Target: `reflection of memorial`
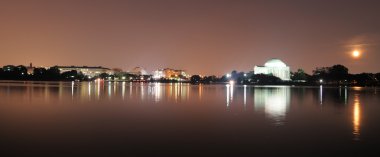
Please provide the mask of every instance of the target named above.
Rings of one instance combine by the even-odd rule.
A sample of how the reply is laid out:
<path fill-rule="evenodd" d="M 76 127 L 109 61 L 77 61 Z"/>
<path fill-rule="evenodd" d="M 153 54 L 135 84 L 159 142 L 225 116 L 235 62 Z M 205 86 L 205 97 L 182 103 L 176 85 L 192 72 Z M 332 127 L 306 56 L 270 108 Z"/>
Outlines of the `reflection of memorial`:
<path fill-rule="evenodd" d="M 277 125 L 282 125 L 284 120 L 285 120 L 286 113 L 288 109 L 290 101 L 290 88 L 288 87 L 270 87 L 266 88 L 255 88 L 254 91 L 254 100 L 255 104 L 254 106 L 255 110 L 264 110 L 266 116 L 273 120 L 274 120 Z"/>

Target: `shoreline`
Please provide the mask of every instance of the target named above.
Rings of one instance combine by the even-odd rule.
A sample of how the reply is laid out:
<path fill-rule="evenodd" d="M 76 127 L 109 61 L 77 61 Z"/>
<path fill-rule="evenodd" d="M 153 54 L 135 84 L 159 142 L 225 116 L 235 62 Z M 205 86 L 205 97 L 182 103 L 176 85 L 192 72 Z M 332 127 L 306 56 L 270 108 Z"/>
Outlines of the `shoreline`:
<path fill-rule="evenodd" d="M 79 83 L 92 82 L 97 82 L 95 81 L 43 81 L 23 80 L 0 80 L 0 84 L 5 84 L 9 83 L 12 84 L 37 84 L 35 85 L 42 84 L 52 84 L 50 85 L 65 83 L 70 83 L 75 82 L 75 84 Z M 103 80 L 103 82 L 109 82 L 124 83 L 122 82 L 131 83 L 153 83 L 170 84 L 174 83 L 175 84 L 187 84 L 196 86 L 197 85 L 228 85 L 231 83 L 227 82 L 223 82 L 203 83 L 199 83 L 195 84 L 188 81 L 184 82 L 169 82 L 163 81 L 165 82 L 155 81 L 115 81 Z M 286 86 L 289 87 L 319 87 L 322 85 L 320 84 L 298 84 L 286 83 L 280 84 L 282 83 L 278 83 L 276 84 L 234 84 L 234 86 L 240 86 L 261 87 L 271 87 L 269 86 L 278 87 Z M 360 86 L 344 85 L 340 85 L 322 84 L 323 87 L 334 88 L 340 88 L 344 87 L 353 88 L 362 87 L 369 88 L 373 87 L 375 88 L 380 87 L 380 86 Z"/>

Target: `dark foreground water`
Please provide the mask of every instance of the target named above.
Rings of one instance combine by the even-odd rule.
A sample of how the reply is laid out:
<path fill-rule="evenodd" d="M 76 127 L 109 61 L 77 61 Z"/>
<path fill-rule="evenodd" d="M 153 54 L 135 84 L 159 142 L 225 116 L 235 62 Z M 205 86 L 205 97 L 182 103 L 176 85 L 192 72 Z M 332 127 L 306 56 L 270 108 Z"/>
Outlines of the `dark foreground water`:
<path fill-rule="evenodd" d="M 379 89 L 371 88 L 344 88 L 260 86 L 207 85 L 145 83 L 110 83 L 106 82 L 64 83 L 28 82 L 24 83 L 0 82 L 0 156 L 156 156 L 297 156 L 380 156 L 380 100 Z"/>

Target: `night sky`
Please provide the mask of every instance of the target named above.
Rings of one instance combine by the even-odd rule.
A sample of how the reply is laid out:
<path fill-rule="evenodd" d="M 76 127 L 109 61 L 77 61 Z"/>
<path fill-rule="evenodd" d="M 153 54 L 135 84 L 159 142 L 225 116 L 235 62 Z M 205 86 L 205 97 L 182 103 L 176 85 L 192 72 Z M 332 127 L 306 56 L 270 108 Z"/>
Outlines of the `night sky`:
<path fill-rule="evenodd" d="M 188 70 L 189 74 L 210 74 L 221 75 L 233 70 L 244 71 L 253 70 L 254 65 L 261 65 L 271 58 L 279 58 L 289 65 L 293 71 L 299 68 L 303 68 L 310 73 L 315 67 L 342 64 L 348 67 L 351 73 L 372 72 L 380 72 L 379 60 L 380 56 L 380 1 L 358 0 L 280 0 L 276 1 L 264 0 L 260 1 L 248 0 L 124 0 L 117 1 L 105 0 L 100 1 L 92 0 L 48 0 L 44 1 L 32 0 L 21 1 L 17 0 L 0 0 L 0 65 L 17 64 L 28 65 L 31 61 L 35 66 L 75 65 L 102 66 L 129 70 L 136 66 L 144 67 L 149 71 L 166 67 Z M 355 60 L 350 53 L 355 50 L 360 50 L 363 55 Z"/>

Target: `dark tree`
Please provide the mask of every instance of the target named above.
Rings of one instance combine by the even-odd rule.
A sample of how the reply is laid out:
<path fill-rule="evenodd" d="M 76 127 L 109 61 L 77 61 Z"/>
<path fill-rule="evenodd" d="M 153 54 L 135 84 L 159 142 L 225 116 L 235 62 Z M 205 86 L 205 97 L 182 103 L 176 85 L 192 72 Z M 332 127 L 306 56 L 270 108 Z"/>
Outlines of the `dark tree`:
<path fill-rule="evenodd" d="M 47 80 L 47 70 L 44 68 L 35 68 L 33 71 L 33 79 L 36 80 Z"/>
<path fill-rule="evenodd" d="M 282 82 L 280 78 L 277 77 L 272 75 L 258 74 L 257 75 L 253 75 L 251 78 L 251 82 L 255 84 L 269 85 L 281 83 Z"/>
<path fill-rule="evenodd" d="M 217 77 L 213 75 L 214 76 L 206 76 L 202 79 L 202 83 L 208 84 L 213 82 L 217 82 L 218 80 L 218 78 Z"/>
<path fill-rule="evenodd" d="M 20 65 L 16 67 L 15 70 L 18 75 L 26 75 L 27 73 L 27 68 L 25 66 L 21 65 Z"/>
<path fill-rule="evenodd" d="M 380 73 L 376 73 L 375 76 L 376 79 L 379 83 L 380 81 Z"/>
<path fill-rule="evenodd" d="M 374 86 L 378 83 L 375 74 L 367 73 L 360 73 L 362 74 L 357 74 L 351 75 L 351 77 L 350 81 L 351 81 L 353 85 L 360 86 Z"/>
<path fill-rule="evenodd" d="M 236 74 L 235 75 L 234 80 L 235 80 L 237 84 L 244 84 L 245 80 L 247 80 L 245 76 L 244 77 L 244 72 L 240 72 Z"/>
<path fill-rule="evenodd" d="M 344 66 L 339 64 L 331 67 L 327 67 L 317 68 L 317 69 L 313 71 L 313 79 L 314 81 L 318 81 L 319 79 L 323 79 L 324 82 L 328 84 L 346 84 L 349 77 L 348 68 L 347 68 Z"/>
<path fill-rule="evenodd" d="M 99 78 L 104 79 L 108 79 L 108 78 L 110 75 L 106 73 L 101 73 L 99 76 Z"/>
<path fill-rule="evenodd" d="M 313 71 L 313 79 L 317 80 L 321 79 L 326 80 L 328 79 L 329 72 L 329 68 L 327 67 L 318 67 L 314 70 Z"/>
<path fill-rule="evenodd" d="M 332 80 L 337 81 L 343 81 L 348 79 L 348 68 L 345 67 L 345 66 L 338 64 L 339 65 L 335 65 L 329 68 L 329 76 Z"/>
<path fill-rule="evenodd" d="M 294 81 L 305 81 L 309 80 L 310 76 L 311 75 L 307 75 L 309 74 L 305 73 L 303 69 L 298 69 L 297 71 L 292 74 L 291 79 Z"/>
<path fill-rule="evenodd" d="M 56 66 L 52 67 L 50 67 L 46 72 L 47 77 L 46 75 L 46 77 L 48 80 L 52 80 L 57 81 L 55 80 L 60 80 L 60 71 L 58 67 Z"/>
<path fill-rule="evenodd" d="M 233 79 L 237 77 L 238 73 L 236 70 L 233 70 L 231 73 L 231 78 L 233 78 Z"/>
<path fill-rule="evenodd" d="M 192 77 L 191 75 L 190 82 L 193 84 L 197 84 L 201 83 L 201 79 L 203 79 L 198 75 L 193 75 Z"/>
<path fill-rule="evenodd" d="M 220 77 L 219 82 L 227 82 L 228 80 L 227 76 L 226 75 L 222 75 L 224 76 Z"/>
<path fill-rule="evenodd" d="M 2 80 L 4 76 L 4 72 L 2 68 L 0 68 L 0 80 Z"/>
<path fill-rule="evenodd" d="M 27 79 L 27 71 L 26 67 L 25 67 L 21 65 L 19 66 L 8 65 L 3 67 L 1 79 L 10 80 L 23 80 Z"/>
<path fill-rule="evenodd" d="M 72 71 L 63 72 L 61 75 L 61 78 L 64 80 L 68 81 L 81 80 L 84 78 L 84 75 L 80 73 L 79 74 L 76 70 L 72 70 Z"/>

